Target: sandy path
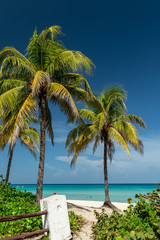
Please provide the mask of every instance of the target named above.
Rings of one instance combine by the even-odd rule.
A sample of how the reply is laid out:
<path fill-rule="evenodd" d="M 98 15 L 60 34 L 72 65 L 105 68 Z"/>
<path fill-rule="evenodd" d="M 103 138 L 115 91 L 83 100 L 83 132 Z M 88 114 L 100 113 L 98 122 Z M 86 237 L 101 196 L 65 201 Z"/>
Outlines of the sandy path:
<path fill-rule="evenodd" d="M 77 234 L 73 236 L 73 240 L 91 240 L 91 236 L 92 232 L 91 227 L 93 223 L 96 223 L 96 219 L 95 217 L 94 210 L 98 211 L 96 212 L 101 212 L 103 203 L 102 201 L 92 201 L 74 200 L 67 200 L 68 204 L 68 209 L 69 211 L 73 211 L 77 214 L 82 216 L 85 222 L 85 223 L 80 232 L 77 232 Z M 128 204 L 126 203 L 118 203 L 113 202 L 113 203 L 116 207 L 122 211 L 126 209 L 127 209 Z M 40 235 L 32 238 L 28 238 L 25 240 L 41 240 L 43 235 Z M 111 209 L 107 208 L 105 208 L 105 212 L 109 215 L 111 215 L 112 211 Z"/>
<path fill-rule="evenodd" d="M 73 240 L 87 240 L 91 239 L 91 236 L 92 232 L 91 227 L 94 222 L 96 223 L 96 219 L 95 217 L 94 210 L 98 211 L 96 212 L 101 212 L 101 209 L 99 208 L 84 207 L 80 207 L 75 205 L 71 205 L 68 210 L 70 211 L 71 210 L 75 212 L 76 214 L 81 215 L 82 215 L 83 219 L 84 219 L 85 223 L 80 232 L 78 232 L 74 235 Z M 111 213 L 111 210 L 110 211 Z"/>
<path fill-rule="evenodd" d="M 96 222 L 95 213 L 94 215 L 94 210 L 98 211 L 96 212 L 101 212 L 102 210 L 102 208 L 103 202 L 97 201 L 89 201 L 71 200 L 67 200 L 67 201 L 69 204 L 69 211 L 72 210 L 77 214 L 82 216 L 86 223 L 82 228 L 80 232 L 76 232 L 78 233 L 73 237 L 73 240 L 90 240 L 92 232 L 91 227 L 94 222 Z M 128 204 L 124 203 L 113 203 L 116 207 L 122 211 L 125 209 L 127 209 Z M 111 209 L 107 208 L 105 208 L 105 212 L 109 215 L 111 215 L 112 211 Z"/>

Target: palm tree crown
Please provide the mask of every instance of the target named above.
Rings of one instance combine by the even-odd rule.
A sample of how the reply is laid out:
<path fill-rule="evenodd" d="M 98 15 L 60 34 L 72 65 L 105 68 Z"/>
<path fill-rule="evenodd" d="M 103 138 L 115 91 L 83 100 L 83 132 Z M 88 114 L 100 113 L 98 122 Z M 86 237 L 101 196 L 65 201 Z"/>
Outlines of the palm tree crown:
<path fill-rule="evenodd" d="M 34 116 L 36 116 L 37 110 L 40 114 L 40 158 L 38 178 L 36 198 L 37 204 L 42 197 L 42 187 L 44 171 L 45 141 L 45 131 L 47 130 L 53 145 L 54 143 L 54 138 L 52 126 L 52 120 L 51 113 L 48 102 L 57 104 L 58 103 L 63 112 L 73 120 L 71 121 L 79 121 L 79 114 L 72 97 L 80 101 L 84 101 L 88 96 L 87 92 L 90 92 L 90 88 L 86 80 L 82 75 L 78 74 L 78 70 L 84 71 L 87 73 L 91 72 L 93 64 L 90 59 L 89 59 L 80 52 L 67 50 L 57 39 L 57 35 L 61 34 L 61 30 L 59 26 L 52 26 L 39 34 L 35 31 L 29 43 L 27 50 L 27 58 L 18 51 L 11 47 L 4 48 L 0 53 L 0 61 L 2 61 L 1 67 L 0 86 L 0 112 L 6 111 L 11 105 L 13 110 L 19 105 L 17 116 L 12 133 L 12 145 L 17 139 L 20 127 L 23 123 L 23 121 L 26 117 L 29 119 Z"/>
<path fill-rule="evenodd" d="M 66 146 L 68 149 L 69 154 L 74 153 L 71 163 L 72 166 L 75 162 L 79 154 L 86 149 L 89 144 L 93 142 L 93 152 L 95 152 L 97 147 L 101 141 L 104 145 L 104 170 L 105 192 L 105 205 L 113 207 L 110 201 L 108 190 L 107 160 L 108 157 L 112 162 L 113 155 L 115 151 L 115 147 L 114 143 L 116 143 L 126 151 L 131 158 L 128 144 L 131 145 L 134 149 L 142 154 L 143 152 L 143 143 L 139 139 L 138 133 L 135 127 L 135 123 L 144 129 L 145 125 L 141 118 L 137 116 L 129 114 L 126 114 L 126 106 L 124 102 L 126 98 L 126 92 L 117 86 L 112 88 L 104 91 L 98 99 L 95 95 L 88 103 L 88 108 L 80 110 L 80 115 L 86 122 L 86 128 L 84 125 L 80 125 L 71 130 L 67 137 Z"/>

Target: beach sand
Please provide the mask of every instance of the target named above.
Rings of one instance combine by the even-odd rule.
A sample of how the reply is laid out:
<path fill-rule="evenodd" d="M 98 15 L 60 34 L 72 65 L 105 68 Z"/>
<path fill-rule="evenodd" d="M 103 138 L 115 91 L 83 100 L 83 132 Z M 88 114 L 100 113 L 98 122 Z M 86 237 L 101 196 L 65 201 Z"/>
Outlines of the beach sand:
<path fill-rule="evenodd" d="M 103 202 L 101 201 L 93 201 L 75 200 L 67 200 L 68 210 L 69 211 L 73 211 L 77 214 L 82 216 L 84 220 L 85 223 L 81 230 L 75 234 L 74 233 L 73 240 L 91 240 L 92 231 L 91 228 L 93 223 L 97 223 L 95 222 L 97 221 L 95 217 L 94 210 L 95 210 L 100 213 L 102 210 Z M 123 210 L 127 209 L 128 204 L 126 203 L 112 202 L 119 210 L 123 212 Z M 43 235 L 42 233 L 42 235 L 26 239 L 27 240 L 41 240 Z M 112 209 L 108 208 L 104 208 L 106 213 L 110 216 L 112 212 Z"/>
<path fill-rule="evenodd" d="M 100 208 L 102 207 L 104 202 L 102 201 L 94 201 L 78 200 L 67 200 L 68 203 L 71 203 L 75 205 L 80 206 L 87 207 Z M 126 203 L 112 202 L 113 204 L 114 205 L 119 209 L 122 211 L 127 209 L 127 208 L 129 204 Z"/>
<path fill-rule="evenodd" d="M 91 238 L 92 230 L 91 232 L 91 227 L 93 223 L 96 223 L 96 219 L 95 217 L 94 210 L 95 210 L 100 213 L 102 210 L 103 202 L 101 201 L 93 201 L 75 200 L 67 200 L 68 206 L 68 211 L 73 211 L 77 214 L 82 216 L 85 222 L 85 223 L 80 232 L 77 232 L 77 234 L 73 236 L 73 240 L 90 240 Z M 129 204 L 126 203 L 112 202 L 120 211 L 126 210 Z M 106 213 L 110 216 L 112 212 L 112 209 L 108 208 L 104 208 Z"/>

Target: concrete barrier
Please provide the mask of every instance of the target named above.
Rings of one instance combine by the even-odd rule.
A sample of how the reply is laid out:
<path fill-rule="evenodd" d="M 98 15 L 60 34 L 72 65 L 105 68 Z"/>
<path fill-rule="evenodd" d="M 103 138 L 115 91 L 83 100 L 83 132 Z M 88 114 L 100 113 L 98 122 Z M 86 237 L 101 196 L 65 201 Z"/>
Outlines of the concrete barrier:
<path fill-rule="evenodd" d="M 47 210 L 48 212 L 49 213 L 45 216 L 42 216 L 43 228 L 49 228 L 49 239 L 52 240 L 69 240 L 72 238 L 70 228 L 68 213 L 66 199 L 65 195 L 53 195 L 53 196 L 40 200 L 40 203 L 41 211 Z"/>

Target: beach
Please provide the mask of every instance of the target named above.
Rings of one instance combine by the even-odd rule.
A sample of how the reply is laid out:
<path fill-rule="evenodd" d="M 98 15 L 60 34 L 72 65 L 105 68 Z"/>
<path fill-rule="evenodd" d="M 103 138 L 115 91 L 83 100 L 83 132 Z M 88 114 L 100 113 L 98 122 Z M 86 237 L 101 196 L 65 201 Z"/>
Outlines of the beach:
<path fill-rule="evenodd" d="M 80 232 L 77 232 L 75 236 L 74 235 L 73 240 L 91 240 L 92 230 L 91 228 L 93 223 L 96 223 L 97 220 L 96 220 L 94 212 L 95 210 L 100 213 L 101 212 L 102 212 L 103 201 L 93 201 L 75 200 L 67 200 L 68 205 L 68 209 L 69 211 L 73 211 L 77 214 L 82 216 L 85 222 L 85 223 Z M 129 204 L 125 203 L 116 202 L 112 202 L 122 213 L 124 209 L 125 210 L 126 210 Z M 110 216 L 112 212 L 112 209 L 104 207 L 106 213 Z"/>
<path fill-rule="evenodd" d="M 81 207 L 85 207 L 96 208 L 102 208 L 104 202 L 102 201 L 93 201 L 77 200 L 67 200 L 67 202 Z M 118 209 L 122 211 L 127 209 L 127 208 L 129 204 L 125 203 L 117 202 L 112 202 L 112 204 L 116 206 Z"/>

